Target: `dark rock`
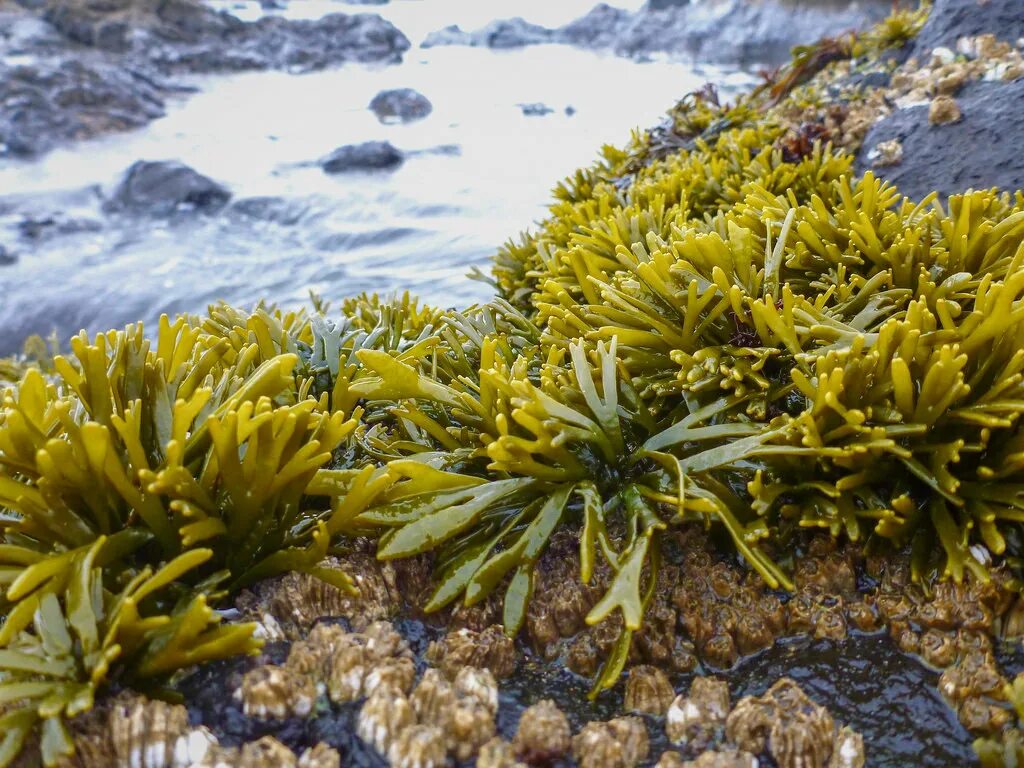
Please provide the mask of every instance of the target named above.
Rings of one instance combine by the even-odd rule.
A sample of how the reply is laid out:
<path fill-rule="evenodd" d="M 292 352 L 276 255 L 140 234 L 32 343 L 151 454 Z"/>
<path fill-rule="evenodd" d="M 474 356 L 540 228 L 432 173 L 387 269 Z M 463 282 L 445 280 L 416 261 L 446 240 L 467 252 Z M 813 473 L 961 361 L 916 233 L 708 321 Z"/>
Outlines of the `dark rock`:
<path fill-rule="evenodd" d="M 559 43 L 591 48 L 610 48 L 623 55 L 645 59 L 653 53 L 686 54 L 706 62 L 748 65 L 773 65 L 787 61 L 792 47 L 852 29 L 864 28 L 884 18 L 892 10 L 891 0 L 835 0 L 829 3 L 818 0 L 705 0 L 700 3 L 663 0 L 649 2 L 635 14 L 602 3 L 580 18 L 560 28 L 550 29 L 527 23 L 520 18 L 496 21 L 476 31 L 466 32 L 457 27 L 448 27 L 428 36 L 422 47 L 458 45 L 510 47 L 544 43 Z"/>
<path fill-rule="evenodd" d="M 40 154 L 68 141 L 89 138 L 100 134 L 137 128 L 164 114 L 163 89 L 155 82 L 130 70 L 103 63 L 88 63 L 71 57 L 12 67 L 0 64 L 0 155 L 29 156 Z"/>
<path fill-rule="evenodd" d="M 18 231 L 23 239 L 35 242 L 47 240 L 53 237 L 101 231 L 102 223 L 94 219 L 82 218 L 70 218 L 62 214 L 56 213 L 51 215 L 39 216 L 27 216 L 18 223 Z"/>
<path fill-rule="evenodd" d="M 223 186 L 180 162 L 170 161 L 138 161 L 130 167 L 105 207 L 110 212 L 127 212 L 157 216 L 169 216 L 180 211 L 214 212 L 222 208 L 230 198 L 230 192 Z"/>
<path fill-rule="evenodd" d="M 600 3 L 583 16 L 567 24 L 559 30 L 559 38 L 561 42 L 586 48 L 607 48 L 614 47 L 619 37 L 632 21 L 634 15 L 629 12 L 604 3 Z"/>
<path fill-rule="evenodd" d="M 10 251 L 2 245 L 0 245 L 0 267 L 12 265 L 17 262 L 18 258 L 14 253 Z"/>
<path fill-rule="evenodd" d="M 1024 36 L 1024 5 L 1018 0 L 935 0 L 929 16 L 922 30 L 912 44 L 913 54 L 919 57 L 927 57 L 935 47 L 945 46 L 955 50 L 957 39 L 963 36 L 974 36 L 985 33 L 995 34 L 999 39 L 1015 42 Z"/>
<path fill-rule="evenodd" d="M 298 223 L 307 211 L 306 206 L 291 200 L 278 197 L 265 196 L 240 199 L 231 204 L 229 212 L 247 219 L 270 222 L 283 226 L 291 226 Z"/>
<path fill-rule="evenodd" d="M 371 100 L 369 107 L 382 123 L 410 122 L 427 117 L 432 111 L 432 104 L 424 95 L 411 88 L 401 88 L 381 91 Z"/>
<path fill-rule="evenodd" d="M 618 39 L 615 50 L 622 55 L 644 56 L 654 52 L 685 53 L 705 62 L 746 66 L 779 64 L 788 61 L 792 47 L 854 29 L 863 29 L 887 16 L 893 7 L 889 0 L 855 0 L 824 3 L 819 0 L 765 0 L 753 3 L 742 0 L 706 0 L 700 3 L 664 5 L 660 8 L 645 5 Z"/>
<path fill-rule="evenodd" d="M 394 169 L 401 165 L 404 160 L 403 154 L 388 142 L 378 141 L 371 141 L 359 144 L 342 146 L 335 150 L 321 162 L 321 166 L 326 173 L 335 174 L 356 171 L 366 171 Z"/>
<path fill-rule="evenodd" d="M 453 25 L 428 35 L 420 47 L 426 48 L 444 45 L 466 45 L 476 47 L 485 47 L 501 49 L 514 48 L 543 43 L 558 42 L 555 31 L 526 21 L 519 17 L 511 19 L 496 20 L 470 34 Z"/>
<path fill-rule="evenodd" d="M 210 72 L 262 69 L 282 69 L 301 72 L 317 70 L 346 62 L 399 62 L 402 53 L 410 47 L 408 39 L 389 22 L 374 14 L 330 14 L 315 20 L 291 20 L 276 16 L 269 16 L 250 23 L 230 23 L 221 30 L 215 25 L 213 32 L 201 34 L 198 40 L 184 44 L 173 42 L 169 44 L 158 39 L 148 49 L 148 59 L 163 69 L 171 71 Z"/>
<path fill-rule="evenodd" d="M 526 104 L 518 104 L 522 111 L 523 115 L 528 116 L 543 116 L 551 113 L 555 110 L 542 103 L 528 103 Z"/>
<path fill-rule="evenodd" d="M 955 97 L 964 117 L 959 122 L 938 126 L 930 125 L 927 104 L 894 112 L 876 124 L 868 133 L 858 155 L 857 172 L 861 173 L 872 167 L 868 156 L 880 142 L 897 139 L 903 144 L 903 158 L 899 165 L 875 169 L 876 174 L 895 183 L 903 194 L 918 200 L 934 190 L 945 196 L 973 189 L 997 187 L 1007 190 L 1024 188 L 1024 155 L 1020 151 L 1020 140 L 1024 133 L 1024 79 L 1010 83 L 978 82 L 968 85 Z"/>

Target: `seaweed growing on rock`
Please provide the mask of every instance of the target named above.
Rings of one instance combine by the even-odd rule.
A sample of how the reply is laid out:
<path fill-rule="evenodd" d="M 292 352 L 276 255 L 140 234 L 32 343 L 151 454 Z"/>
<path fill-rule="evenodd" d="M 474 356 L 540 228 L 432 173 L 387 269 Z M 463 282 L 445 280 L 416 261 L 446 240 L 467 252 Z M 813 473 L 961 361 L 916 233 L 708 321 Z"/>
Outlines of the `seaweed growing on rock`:
<path fill-rule="evenodd" d="M 0 412 L 0 709 L 0 765 L 9 763 L 37 726 L 44 762 L 52 765 L 71 748 L 63 719 L 85 712 L 107 680 L 154 690 L 181 667 L 256 648 L 252 624 L 223 625 L 213 606 L 266 577 L 296 570 L 343 590 L 351 587 L 331 557 L 353 552 L 434 568 L 427 612 L 502 596 L 504 632 L 514 636 L 527 620 L 541 556 L 554 540 L 575 539 L 581 580 L 595 596 L 572 595 L 571 612 L 618 635 L 595 679 L 594 694 L 618 681 L 661 581 L 680 568 L 662 563 L 674 528 L 696 524 L 719 532 L 771 588 L 794 588 L 787 551 L 808 528 L 879 551 L 910 547 L 912 579 L 988 580 L 992 563 L 1018 568 L 1024 517 L 1024 197 L 987 190 L 913 202 L 869 173 L 855 178 L 849 153 L 828 143 L 829 127 L 788 128 L 782 113 L 812 100 L 805 82 L 832 59 L 903 39 L 920 19 L 913 15 L 870 37 L 804 50 L 775 83 L 735 106 L 721 106 L 709 91 L 685 100 L 662 135 L 637 136 L 628 151 L 606 148 L 603 162 L 560 185 L 550 220 L 499 254 L 493 269 L 498 298 L 459 312 L 364 296 L 346 301 L 333 320 L 318 299 L 311 314 L 213 307 L 207 317 L 164 320 L 152 342 L 137 328 L 71 340 L 72 355 L 37 367 L 11 366 Z M 350 675 L 365 654 L 357 648 L 331 669 L 352 686 L 330 691 L 340 701 L 373 692 L 366 729 L 388 716 L 387 701 L 407 696 L 410 666 L 397 659 L 383 685 Z M 438 653 L 501 669 L 511 663 L 500 631 L 466 629 L 441 642 Z M 446 753 L 443 731 L 424 724 L 394 748 L 402 755 Z M 772 643 L 771 621 L 737 632 L 749 649 Z M 467 705 L 464 725 L 486 742 L 489 719 Z M 592 729 L 585 743 L 612 750 L 607 734 Z M 659 709 L 671 698 L 657 690 L 641 709 Z M 316 668 L 317 658 L 296 654 L 295 669 Z M 334 591 L 317 605 L 343 605 Z M 559 729 L 558 752 L 571 748 Z"/>

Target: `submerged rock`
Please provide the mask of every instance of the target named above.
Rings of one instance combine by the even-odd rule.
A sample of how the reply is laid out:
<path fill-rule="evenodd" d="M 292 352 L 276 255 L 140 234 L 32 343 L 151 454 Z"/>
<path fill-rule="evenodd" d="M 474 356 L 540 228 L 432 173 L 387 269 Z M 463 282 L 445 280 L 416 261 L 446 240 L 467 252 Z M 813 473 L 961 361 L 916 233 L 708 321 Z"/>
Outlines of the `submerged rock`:
<path fill-rule="evenodd" d="M 128 212 L 163 217 L 179 212 L 190 211 L 209 213 L 220 210 L 232 196 L 227 188 L 182 163 L 174 161 L 138 161 L 130 167 L 115 191 L 104 207 L 108 212 Z"/>
<path fill-rule="evenodd" d="M 390 170 L 402 165 L 405 155 L 387 141 L 370 141 L 359 144 L 347 145 L 338 148 L 321 161 L 321 166 L 326 173 L 335 174 L 358 171 Z"/>
<path fill-rule="evenodd" d="M 371 100 L 369 107 L 382 123 L 404 123 L 426 118 L 432 111 L 433 107 L 430 101 L 421 93 L 411 88 L 400 88 L 381 91 Z"/>

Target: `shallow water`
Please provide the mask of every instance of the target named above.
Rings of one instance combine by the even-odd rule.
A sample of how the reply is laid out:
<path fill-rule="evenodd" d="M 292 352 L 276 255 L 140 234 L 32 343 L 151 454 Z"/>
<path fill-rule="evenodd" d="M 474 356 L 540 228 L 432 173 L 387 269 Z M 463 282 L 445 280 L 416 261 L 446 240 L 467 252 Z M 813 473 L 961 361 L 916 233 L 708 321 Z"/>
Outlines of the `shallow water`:
<path fill-rule="evenodd" d="M 408 34 L 414 45 L 400 66 L 352 66 L 301 75 L 273 72 L 194 78 L 197 93 L 176 98 L 163 118 L 134 133 L 109 136 L 60 149 L 35 162 L 0 162 L 0 243 L 19 258 L 13 265 L 0 267 L 0 354 L 15 351 L 28 333 L 97 331 L 139 319 L 151 322 L 161 313 L 194 312 L 219 299 L 247 306 L 262 298 L 288 306 L 303 302 L 312 289 L 330 300 L 366 291 L 409 290 L 434 303 L 459 306 L 489 297 L 489 286 L 463 278 L 472 266 L 484 267 L 500 244 L 543 216 L 553 183 L 593 160 L 602 143 L 626 144 L 632 129 L 654 124 L 673 100 L 711 79 L 731 92 L 750 83 L 750 76 L 665 60 L 642 62 L 560 46 L 538 46 L 515 51 L 416 47 L 423 34 L 452 22 L 474 27 L 494 18 L 519 14 L 542 23 L 557 24 L 586 12 L 592 2 L 545 3 L 395 0 L 387 6 L 354 6 L 312 0 L 290 3 L 288 13 L 310 16 L 333 10 L 382 12 Z M 234 201 L 256 197 L 276 198 L 273 222 L 229 209 L 211 217 L 187 216 L 171 221 L 109 218 L 99 208 L 125 169 L 139 159 L 178 159 L 231 188 Z M 380 138 L 414 154 L 396 172 L 327 176 L 314 162 L 339 145 Z M 435 104 L 428 119 L 405 125 L 381 125 L 366 107 L 378 90 L 396 87 L 416 87 Z M 518 103 L 545 102 L 555 112 L 542 117 L 524 116 Z"/>

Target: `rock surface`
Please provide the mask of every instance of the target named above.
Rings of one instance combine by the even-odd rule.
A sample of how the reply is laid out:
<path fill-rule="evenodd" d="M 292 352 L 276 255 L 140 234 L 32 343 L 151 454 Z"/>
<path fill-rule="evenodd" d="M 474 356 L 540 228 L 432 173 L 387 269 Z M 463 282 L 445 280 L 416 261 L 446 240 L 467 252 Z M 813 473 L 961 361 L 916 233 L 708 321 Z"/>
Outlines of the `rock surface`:
<path fill-rule="evenodd" d="M 138 161 L 130 167 L 105 207 L 110 212 L 126 212 L 161 217 L 169 216 L 176 213 L 193 211 L 204 213 L 214 212 L 222 208 L 230 198 L 231 194 L 225 187 L 180 162 L 166 161 Z"/>
<path fill-rule="evenodd" d="M 410 88 L 399 88 L 381 91 L 371 100 L 369 107 L 382 123 L 405 123 L 425 118 L 433 111 L 432 103 L 422 93 Z"/>
<path fill-rule="evenodd" d="M 621 55 L 641 57 L 655 53 L 684 54 L 706 62 L 747 65 L 780 63 L 788 58 L 791 47 L 851 29 L 861 29 L 885 17 L 893 6 L 886 0 L 851 0 L 847 2 L 823 3 L 812 0 L 706 0 L 697 4 L 668 0 L 648 3 L 635 14 L 601 3 L 584 16 L 560 28 L 539 27 L 520 18 L 495 21 L 475 31 L 467 32 L 456 26 L 450 26 L 429 35 L 422 46 L 463 45 L 508 48 L 544 43 L 557 43 L 612 50 Z"/>
<path fill-rule="evenodd" d="M 348 62 L 398 62 L 410 43 L 400 31 L 376 14 L 330 14 L 314 21 L 267 17 L 247 23 L 194 0 L 19 0 L 19 4 L 0 5 L 0 156 L 32 157 L 67 142 L 139 127 L 163 115 L 166 96 L 186 89 L 171 78 L 181 74 L 276 69 L 300 72 L 326 68 Z"/>
<path fill-rule="evenodd" d="M 370 141 L 359 144 L 347 145 L 338 148 L 321 161 L 321 166 L 326 173 L 335 174 L 357 171 L 368 171 L 392 169 L 401 165 L 404 159 L 403 154 L 388 142 L 380 141 Z"/>

